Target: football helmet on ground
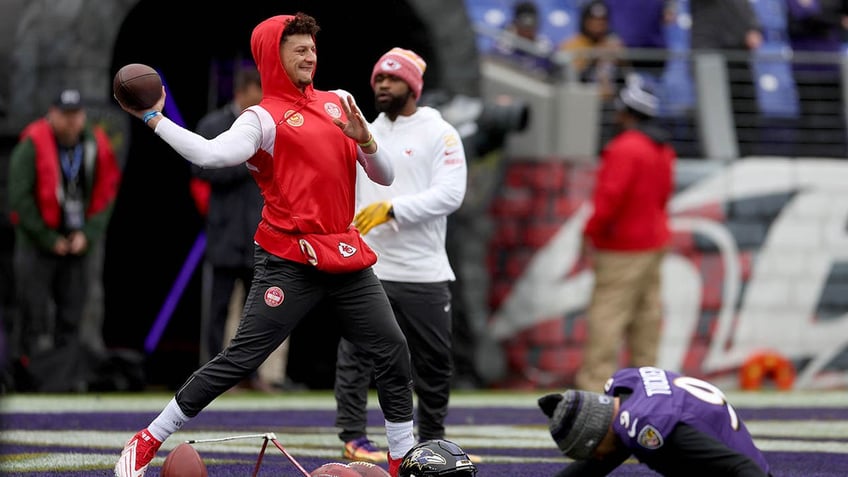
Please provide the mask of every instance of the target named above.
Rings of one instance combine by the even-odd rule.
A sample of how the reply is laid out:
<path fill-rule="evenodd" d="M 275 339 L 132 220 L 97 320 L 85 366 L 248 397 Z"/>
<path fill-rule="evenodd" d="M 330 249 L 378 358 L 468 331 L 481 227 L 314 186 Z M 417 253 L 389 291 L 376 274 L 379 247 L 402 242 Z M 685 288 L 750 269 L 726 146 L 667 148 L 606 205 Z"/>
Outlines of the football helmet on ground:
<path fill-rule="evenodd" d="M 399 477 L 422 477 L 437 476 L 470 477 L 476 476 L 477 468 L 463 449 L 455 443 L 444 439 L 436 439 L 419 443 L 408 451 L 402 461 L 399 472 Z"/>

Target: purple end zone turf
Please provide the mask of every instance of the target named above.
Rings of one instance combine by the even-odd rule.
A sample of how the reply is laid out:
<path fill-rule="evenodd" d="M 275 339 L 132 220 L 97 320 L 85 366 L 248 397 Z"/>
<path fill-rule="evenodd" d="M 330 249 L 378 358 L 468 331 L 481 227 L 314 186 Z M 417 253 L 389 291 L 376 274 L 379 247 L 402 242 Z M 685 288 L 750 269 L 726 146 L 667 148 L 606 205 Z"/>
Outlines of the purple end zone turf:
<path fill-rule="evenodd" d="M 298 441 L 299 433 L 321 429 L 334 435 L 333 424 L 334 412 L 326 410 L 247 411 L 207 410 L 188 423 L 183 431 L 220 432 L 221 437 L 237 433 L 275 432 L 280 442 L 305 469 L 310 470 L 334 459 L 299 455 L 296 449 L 310 446 Z M 128 437 L 141 422 L 148 422 L 157 413 L 81 412 L 20 413 L 6 412 L 0 421 L 0 431 L 95 431 L 126 432 Z M 464 446 L 465 450 L 492 459 L 479 465 L 478 477 L 522 476 L 551 476 L 566 464 L 553 443 L 546 447 L 528 447 L 510 446 L 510 435 L 493 435 L 489 445 Z M 67 444 L 17 443 L 9 437 L 0 441 L 0 470 L 19 456 L 52 453 L 58 456 L 73 455 L 76 460 L 84 460 L 86 455 L 99 456 L 91 460 L 101 462 L 100 467 L 74 470 L 60 469 L 42 469 L 2 474 L 26 477 L 70 477 L 111 476 L 111 470 L 102 468 L 103 455 L 113 455 L 117 460 L 120 448 L 85 447 L 81 441 L 69 439 Z M 765 452 L 773 468 L 775 477 L 844 477 L 848 468 L 848 454 L 817 452 L 783 451 Z M 533 408 L 454 408 L 450 412 L 447 425 L 513 425 L 545 428 L 546 422 L 540 412 Z M 261 446 L 261 439 L 256 440 L 256 453 L 213 452 L 214 446 L 197 445 L 198 451 L 204 459 L 211 477 L 242 477 L 251 473 Z M 804 420 L 817 421 L 848 419 L 848 410 L 836 408 L 778 408 L 774 409 L 739 409 L 744 418 L 761 422 L 772 420 L 788 420 L 787 427 Z M 269 446 L 263 459 L 259 475 L 294 476 L 302 475 L 283 454 Z M 612 474 L 618 477 L 657 477 L 656 473 L 641 464 L 627 463 Z M 848 438 L 822 436 L 802 439 L 814 442 L 846 443 Z M 382 416 L 379 411 L 369 410 L 368 426 L 382 426 Z M 789 436 L 767 436 L 769 440 L 796 441 L 802 438 Z M 152 465 L 145 477 L 158 477 L 160 468 Z M 339 442 L 337 460 L 341 461 L 341 442 Z M 503 457 L 504 462 L 498 462 L 498 457 Z"/>

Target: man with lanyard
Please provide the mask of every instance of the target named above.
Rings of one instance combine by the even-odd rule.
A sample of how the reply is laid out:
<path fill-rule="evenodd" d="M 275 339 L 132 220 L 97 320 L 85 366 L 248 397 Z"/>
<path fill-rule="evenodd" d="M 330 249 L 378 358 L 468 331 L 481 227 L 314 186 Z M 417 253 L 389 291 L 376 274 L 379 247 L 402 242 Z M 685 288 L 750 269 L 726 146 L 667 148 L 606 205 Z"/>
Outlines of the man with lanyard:
<path fill-rule="evenodd" d="M 13 260 L 20 312 L 21 339 L 20 350 L 22 355 L 73 345 L 79 340 L 79 329 L 88 292 L 87 260 L 89 252 L 105 233 L 117 193 L 121 173 L 107 135 L 100 127 L 88 123 L 80 91 L 76 89 L 65 89 L 54 100 L 45 116 L 27 125 L 11 154 L 9 174 L 9 188 L 10 218 L 16 229 L 15 251 Z"/>

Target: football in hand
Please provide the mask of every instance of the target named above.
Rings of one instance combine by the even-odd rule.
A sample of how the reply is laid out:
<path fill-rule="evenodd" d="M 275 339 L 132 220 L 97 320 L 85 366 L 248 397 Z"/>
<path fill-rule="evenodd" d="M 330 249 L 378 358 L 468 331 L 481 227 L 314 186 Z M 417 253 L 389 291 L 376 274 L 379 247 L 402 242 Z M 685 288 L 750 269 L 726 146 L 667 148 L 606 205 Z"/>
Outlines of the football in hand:
<path fill-rule="evenodd" d="M 208 477 L 207 469 L 200 455 L 192 445 L 184 442 L 178 445 L 170 451 L 166 457 L 160 473 L 161 477 Z"/>
<path fill-rule="evenodd" d="M 157 71 L 148 65 L 137 63 L 133 63 L 124 66 L 118 70 L 113 79 L 113 95 L 122 104 L 134 110 L 142 110 L 153 107 L 162 95 L 162 83 L 161 78 Z"/>

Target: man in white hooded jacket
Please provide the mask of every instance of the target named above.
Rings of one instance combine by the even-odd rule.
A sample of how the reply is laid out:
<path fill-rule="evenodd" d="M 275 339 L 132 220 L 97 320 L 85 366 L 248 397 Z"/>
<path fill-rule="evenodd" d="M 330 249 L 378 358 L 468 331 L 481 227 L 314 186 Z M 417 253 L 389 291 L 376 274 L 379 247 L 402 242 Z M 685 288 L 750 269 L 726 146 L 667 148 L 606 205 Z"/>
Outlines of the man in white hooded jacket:
<path fill-rule="evenodd" d="M 445 249 L 447 217 L 461 206 L 466 192 L 467 170 L 465 153 L 458 131 L 443 118 L 438 110 L 416 104 L 421 95 L 426 62 L 413 51 L 394 47 L 378 60 L 372 71 L 371 82 L 379 115 L 369 126 L 381 139 L 381 150 L 392 159 L 396 180 L 389 186 L 376 186 L 368 181 L 363 169 L 358 167 L 355 225 L 378 256 L 374 269 L 388 296 L 396 318 L 407 339 L 412 361 L 414 390 L 418 398 L 417 420 L 419 441 L 445 438 L 444 420 L 447 414 L 452 370 L 451 296 L 448 284 L 456 279 Z M 367 438 L 367 393 L 374 367 L 371 358 L 349 341 L 342 339 L 339 345 L 335 385 L 337 404 L 336 426 L 340 428 L 339 438 L 345 443 L 343 455 L 346 459 L 384 462 L 387 456 Z"/>

